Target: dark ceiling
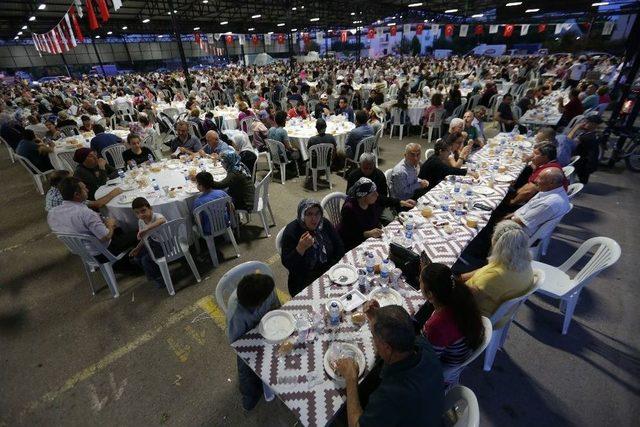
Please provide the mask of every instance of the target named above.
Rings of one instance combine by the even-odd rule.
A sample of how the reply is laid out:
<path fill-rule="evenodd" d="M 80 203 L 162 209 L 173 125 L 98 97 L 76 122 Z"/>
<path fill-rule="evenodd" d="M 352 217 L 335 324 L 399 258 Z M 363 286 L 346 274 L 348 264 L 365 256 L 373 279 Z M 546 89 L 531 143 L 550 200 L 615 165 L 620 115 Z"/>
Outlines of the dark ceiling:
<path fill-rule="evenodd" d="M 560 17 L 588 19 L 598 12 L 598 8 L 591 6 L 592 0 L 523 0 L 522 5 L 506 8 L 506 1 L 480 0 L 433 0 L 423 2 L 421 6 L 408 8 L 409 4 L 420 3 L 416 0 L 332 0 L 310 1 L 264 0 L 122 0 L 122 8 L 115 12 L 110 6 L 111 19 L 95 32 L 89 32 L 86 22 L 86 15 L 80 22 L 85 35 L 105 34 L 109 30 L 115 34 L 132 33 L 167 34 L 172 32 L 170 12 L 176 9 L 180 34 L 192 33 L 197 26 L 203 33 L 217 33 L 230 31 L 236 33 L 252 33 L 281 32 L 295 27 L 300 30 L 352 28 L 356 25 L 368 26 L 386 18 L 391 18 L 398 23 L 431 19 L 443 23 L 467 19 L 472 20 L 495 19 L 500 22 L 536 21 L 536 15 L 554 13 Z M 38 33 L 49 31 L 65 14 L 73 0 L 0 0 L 0 38 L 11 40 L 24 25 L 28 25 L 28 30 L 23 30 L 23 38 L 28 37 L 31 31 Z M 629 11 L 637 13 L 640 2 L 627 0 L 610 0 L 610 5 L 623 5 Z M 540 8 L 538 13 L 525 13 L 525 9 Z M 485 13 L 484 18 L 471 18 L 472 14 Z M 459 9 L 455 13 L 444 15 L 444 10 Z M 37 9 L 41 3 L 47 4 L 44 10 Z M 29 16 L 36 16 L 36 21 L 28 22 Z M 145 24 L 141 21 L 147 18 L 151 21 Z M 321 18 L 315 22 L 310 22 L 311 18 Z M 286 23 L 278 28 L 277 23 Z M 229 24 L 221 25 L 225 20 Z M 128 30 L 121 30 L 124 25 Z M 258 19 L 251 17 L 261 15 Z"/>

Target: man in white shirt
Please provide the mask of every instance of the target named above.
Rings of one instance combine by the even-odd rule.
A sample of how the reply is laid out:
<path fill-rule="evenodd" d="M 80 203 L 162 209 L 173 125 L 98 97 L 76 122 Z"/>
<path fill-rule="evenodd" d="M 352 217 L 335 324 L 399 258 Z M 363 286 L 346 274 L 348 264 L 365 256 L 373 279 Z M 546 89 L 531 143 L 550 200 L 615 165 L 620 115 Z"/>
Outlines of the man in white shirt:
<path fill-rule="evenodd" d="M 557 168 L 548 168 L 541 172 L 536 182 L 539 192 L 534 196 L 524 205 L 512 214 L 506 216 L 505 219 L 511 219 L 522 226 L 529 236 L 532 236 L 539 228 L 543 224 L 552 219 L 564 216 L 570 209 L 570 203 L 566 192 L 563 186 L 564 175 L 561 169 Z"/>
<path fill-rule="evenodd" d="M 578 61 L 573 64 L 569 69 L 569 75 L 567 83 L 571 88 L 576 88 L 579 82 L 587 71 L 587 68 L 585 64 L 585 58 L 581 56 Z"/>

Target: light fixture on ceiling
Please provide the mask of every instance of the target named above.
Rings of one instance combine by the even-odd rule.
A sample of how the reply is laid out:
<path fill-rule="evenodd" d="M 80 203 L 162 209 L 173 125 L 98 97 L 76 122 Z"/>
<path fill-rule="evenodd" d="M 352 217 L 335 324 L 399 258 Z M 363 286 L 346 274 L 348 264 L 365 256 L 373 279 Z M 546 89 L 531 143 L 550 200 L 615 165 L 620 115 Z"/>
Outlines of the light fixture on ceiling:
<path fill-rule="evenodd" d="M 249 28 L 248 27 L 248 31 L 253 31 L 256 29 L 253 27 Z"/>
<path fill-rule="evenodd" d="M 273 33 L 273 31 L 267 33 L 268 35 L 272 35 Z"/>
<path fill-rule="evenodd" d="M 14 40 L 18 40 L 19 38 L 19 36 L 15 36 L 14 39 Z"/>
<path fill-rule="evenodd" d="M 310 22 L 316 22 L 320 20 L 320 18 L 318 17 L 314 17 L 316 18 L 312 18 L 311 17 Z"/>
<path fill-rule="evenodd" d="M 292 7 L 291 9 L 292 11 L 296 11 L 297 9 L 297 7 Z"/>
<path fill-rule="evenodd" d="M 458 12 L 458 9 L 448 9 L 447 11 L 446 9 L 444 13 L 453 13 Z"/>
<path fill-rule="evenodd" d="M 350 15 L 353 16 L 355 15 L 355 12 L 351 12 Z"/>
<path fill-rule="evenodd" d="M 253 19 L 256 19 L 261 17 L 261 14 L 257 14 L 250 17 Z"/>
<path fill-rule="evenodd" d="M 596 2 L 591 4 L 593 5 L 591 6 L 596 7 L 601 6 L 605 6 L 609 5 L 609 2 Z"/>
<path fill-rule="evenodd" d="M 280 27 L 285 26 L 285 23 L 278 23 L 277 26 Z"/>
<path fill-rule="evenodd" d="M 35 16 L 31 16 L 28 20 L 31 22 L 35 21 L 36 19 L 36 17 Z"/>
<path fill-rule="evenodd" d="M 220 25 L 227 25 L 228 23 L 228 21 L 224 21 L 220 22 Z"/>
<path fill-rule="evenodd" d="M 353 21 L 353 24 L 359 24 L 363 22 L 360 20 L 356 20 L 358 21 Z"/>
<path fill-rule="evenodd" d="M 387 26 L 392 27 L 390 26 L 394 26 L 397 24 L 394 22 L 390 23 L 388 23 Z"/>
<path fill-rule="evenodd" d="M 20 29 L 25 30 L 29 27 L 26 25 L 25 25 Z"/>
<path fill-rule="evenodd" d="M 101 37 L 100 35 L 97 35 L 93 38 L 98 39 L 102 38 Z"/>
<path fill-rule="evenodd" d="M 167 14 L 170 15 L 173 13 L 170 11 L 168 11 Z"/>
<path fill-rule="evenodd" d="M 291 28 L 291 32 L 296 32 L 297 30 L 297 28 L 293 28 L 292 30 Z"/>
<path fill-rule="evenodd" d="M 203 0 L 202 3 L 204 4 L 208 4 L 208 0 Z"/>
<path fill-rule="evenodd" d="M 505 4 L 507 5 L 505 6 L 510 7 L 522 5 L 522 2 L 510 2 Z"/>
<path fill-rule="evenodd" d="M 525 10 L 525 13 L 534 13 L 540 11 L 540 9 L 538 8 L 532 8 L 534 9 L 529 9 Z"/>
<path fill-rule="evenodd" d="M 46 9 L 46 4 L 43 3 L 38 6 L 38 10 L 42 10 Z"/>
<path fill-rule="evenodd" d="M 158 35 L 158 38 L 162 38 L 165 36 L 161 34 L 162 35 Z"/>
<path fill-rule="evenodd" d="M 142 23 L 146 23 L 145 24 L 151 21 L 150 20 L 149 18 L 148 18 L 146 18 L 142 20 Z"/>
<path fill-rule="evenodd" d="M 107 35 L 111 35 L 114 33 L 112 31 L 108 31 L 107 34 Z"/>
<path fill-rule="evenodd" d="M 408 5 L 408 7 L 412 8 L 413 7 L 418 7 L 423 5 L 423 3 L 419 2 L 417 3 L 413 3 Z"/>
<path fill-rule="evenodd" d="M 178 11 L 177 10 L 173 10 L 173 12 L 175 15 Z"/>
<path fill-rule="evenodd" d="M 475 14 L 470 17 L 474 18 L 480 18 L 484 16 L 483 14 Z"/>
<path fill-rule="evenodd" d="M 16 34 L 19 36 L 20 36 L 24 33 L 21 31 L 20 31 Z"/>
<path fill-rule="evenodd" d="M 129 28 L 127 26 L 123 26 L 122 29 L 122 30 L 126 30 Z"/>
<path fill-rule="evenodd" d="M 200 27 L 195 27 L 194 26 L 193 31 L 199 31 L 200 29 Z"/>
<path fill-rule="evenodd" d="M 578 36 L 577 35 L 576 40 L 580 40 L 580 38 L 582 37 Z"/>

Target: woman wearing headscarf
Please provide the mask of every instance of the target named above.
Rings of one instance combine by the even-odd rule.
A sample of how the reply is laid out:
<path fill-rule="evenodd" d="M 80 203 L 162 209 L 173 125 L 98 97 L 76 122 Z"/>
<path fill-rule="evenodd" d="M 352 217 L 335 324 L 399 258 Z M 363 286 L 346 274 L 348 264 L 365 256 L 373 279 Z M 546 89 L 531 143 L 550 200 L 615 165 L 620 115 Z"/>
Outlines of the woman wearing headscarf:
<path fill-rule="evenodd" d="M 235 208 L 241 210 L 251 211 L 254 206 L 254 195 L 255 189 L 252 179 L 251 174 L 245 165 L 243 164 L 239 155 L 235 150 L 230 149 L 223 151 L 220 155 L 221 164 L 227 173 L 227 176 L 221 181 L 215 181 L 213 189 L 226 189 L 227 194 L 232 198 Z"/>
<path fill-rule="evenodd" d="M 298 204 L 297 218 L 286 226 L 283 233 L 281 255 L 282 263 L 289 272 L 288 287 L 291 296 L 295 296 L 340 260 L 344 253 L 343 243 L 329 220 L 324 218 L 322 207 L 318 201 L 310 199 L 304 199 Z"/>
<path fill-rule="evenodd" d="M 385 207 L 389 207 L 397 211 L 404 207 L 410 208 L 415 205 L 412 200 L 402 201 L 389 197 L 382 198 L 378 197 L 377 186 L 373 181 L 365 177 L 361 177 L 358 181 L 349 188 L 347 193 L 348 197 L 341 210 L 341 222 L 338 226 L 338 232 L 344 244 L 346 250 L 350 250 L 369 238 L 380 238 L 382 234 L 381 215 Z"/>

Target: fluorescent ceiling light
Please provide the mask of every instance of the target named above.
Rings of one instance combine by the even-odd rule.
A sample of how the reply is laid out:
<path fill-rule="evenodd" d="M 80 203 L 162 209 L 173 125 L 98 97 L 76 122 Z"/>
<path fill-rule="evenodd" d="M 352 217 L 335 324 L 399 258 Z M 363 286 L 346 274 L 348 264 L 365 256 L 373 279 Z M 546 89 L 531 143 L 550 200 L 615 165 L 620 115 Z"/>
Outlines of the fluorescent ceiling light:
<path fill-rule="evenodd" d="M 25 30 L 29 27 L 26 25 L 25 25 L 20 29 Z"/>
<path fill-rule="evenodd" d="M 472 18 L 479 18 L 485 16 L 482 14 L 476 14 L 472 15 Z"/>
<path fill-rule="evenodd" d="M 200 29 L 200 27 L 194 27 L 193 30 L 195 31 L 199 31 Z"/>
<path fill-rule="evenodd" d="M 249 30 L 247 31 L 253 31 L 256 29 L 252 27 L 247 29 Z"/>
<path fill-rule="evenodd" d="M 296 11 L 297 9 L 297 7 L 292 7 L 292 9 L 290 10 Z"/>
<path fill-rule="evenodd" d="M 285 26 L 285 23 L 278 23 L 277 26 L 280 27 Z"/>
<path fill-rule="evenodd" d="M 272 35 L 274 33 L 272 31 L 267 33 L 268 35 Z"/>
<path fill-rule="evenodd" d="M 261 16 L 261 14 L 257 14 L 255 15 L 254 15 L 250 18 L 255 19 L 262 17 Z"/>
<path fill-rule="evenodd" d="M 358 20 L 357 21 L 353 21 L 353 24 L 359 24 L 363 22 L 359 20 Z"/>
<path fill-rule="evenodd" d="M 122 29 L 122 30 L 126 30 L 129 28 L 127 26 L 123 26 Z"/>
<path fill-rule="evenodd" d="M 291 32 L 296 32 L 297 30 L 297 28 L 293 28 L 292 30 L 291 28 Z"/>
<path fill-rule="evenodd" d="M 225 35 L 230 35 L 234 34 L 230 31 L 228 32 L 226 32 Z"/>
<path fill-rule="evenodd" d="M 446 9 L 444 13 L 453 13 L 458 12 L 459 9 L 448 9 L 447 11 Z"/>
<path fill-rule="evenodd" d="M 388 26 L 392 27 L 390 26 L 395 26 L 396 24 L 397 23 L 393 22 L 386 25 Z"/>
<path fill-rule="evenodd" d="M 227 25 L 228 23 L 228 21 L 224 21 L 220 22 L 220 25 Z"/>
<path fill-rule="evenodd" d="M 173 10 L 174 15 L 176 12 L 177 14 L 177 10 Z"/>
<path fill-rule="evenodd" d="M 208 4 L 208 0 L 203 0 L 202 3 L 204 4 Z"/>
<path fill-rule="evenodd" d="M 165 36 L 163 35 L 158 35 L 158 38 L 162 38 Z"/>
<path fill-rule="evenodd" d="M 510 2 L 506 4 L 507 7 L 518 6 L 522 4 L 522 2 Z"/>
<path fill-rule="evenodd" d="M 102 38 L 101 37 L 100 35 L 97 35 L 93 38 L 98 39 Z"/>
<path fill-rule="evenodd" d="M 353 16 L 355 15 L 355 12 L 351 12 L 350 15 Z"/>
<path fill-rule="evenodd" d="M 605 6 L 609 5 L 609 2 L 596 2 L 591 5 L 595 7 L 600 6 Z"/>
<path fill-rule="evenodd" d="M 38 10 L 44 10 L 46 8 L 46 4 L 42 3 L 44 4 L 40 4 L 38 7 Z"/>
<path fill-rule="evenodd" d="M 151 19 L 147 18 L 141 21 L 144 23 L 147 23 L 151 21 L 149 20 Z"/>
<path fill-rule="evenodd" d="M 16 34 L 19 36 L 23 34 L 23 33 L 24 32 L 20 31 Z"/>
<path fill-rule="evenodd" d="M 315 22 L 319 21 L 320 18 L 318 17 L 314 18 L 312 18 L 311 17 L 310 22 Z"/>
<path fill-rule="evenodd" d="M 536 8 L 532 9 L 528 9 L 524 12 L 527 13 L 532 13 L 540 11 L 540 9 L 539 8 Z"/>
<path fill-rule="evenodd" d="M 19 36 L 15 36 L 14 39 L 14 40 L 18 40 L 19 38 Z"/>
<path fill-rule="evenodd" d="M 28 20 L 31 22 L 36 20 L 36 17 L 35 16 L 31 16 Z"/>
<path fill-rule="evenodd" d="M 408 5 L 408 7 L 417 7 L 422 6 L 423 3 L 419 2 L 420 3 L 413 3 Z"/>
<path fill-rule="evenodd" d="M 108 31 L 107 34 L 107 35 L 111 35 L 112 33 L 112 31 Z"/>

